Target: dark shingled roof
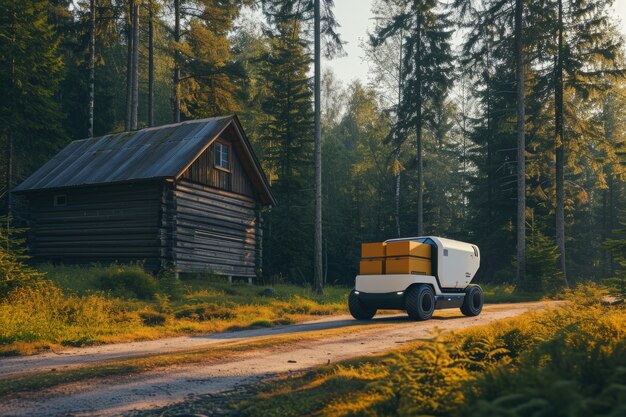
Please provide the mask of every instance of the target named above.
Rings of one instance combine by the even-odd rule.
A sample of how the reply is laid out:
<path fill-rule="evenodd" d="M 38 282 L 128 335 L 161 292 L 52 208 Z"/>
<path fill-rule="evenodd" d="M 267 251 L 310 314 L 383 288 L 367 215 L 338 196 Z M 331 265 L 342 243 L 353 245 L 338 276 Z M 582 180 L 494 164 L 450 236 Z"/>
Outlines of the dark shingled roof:
<path fill-rule="evenodd" d="M 73 141 L 64 148 L 60 152 L 12 191 L 20 192 L 111 183 L 138 180 L 176 178 L 200 155 L 213 140 L 233 122 L 241 134 L 247 152 L 251 158 L 256 172 L 259 176 L 264 189 L 260 191 L 264 201 L 275 203 L 266 178 L 257 160 L 236 116 L 232 115 L 191 121 L 128 132 L 112 134 L 100 137 Z"/>

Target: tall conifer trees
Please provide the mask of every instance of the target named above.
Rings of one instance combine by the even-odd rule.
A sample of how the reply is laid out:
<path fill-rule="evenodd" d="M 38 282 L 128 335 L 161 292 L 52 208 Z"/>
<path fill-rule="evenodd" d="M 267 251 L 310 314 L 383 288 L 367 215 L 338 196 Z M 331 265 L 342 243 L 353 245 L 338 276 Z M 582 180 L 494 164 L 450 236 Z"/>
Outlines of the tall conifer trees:
<path fill-rule="evenodd" d="M 526 262 L 526 141 L 525 90 L 526 86 L 525 82 L 524 35 L 524 0 L 515 0 L 514 24 L 515 40 L 516 95 L 517 125 L 516 123 L 517 146 L 517 223 L 516 231 L 517 235 L 517 271 L 516 275 L 518 286 L 522 284 L 525 278 Z"/>
<path fill-rule="evenodd" d="M 16 178 L 22 178 L 46 159 L 45 152 L 53 152 L 57 148 L 62 137 L 60 123 L 63 118 L 55 96 L 59 87 L 62 63 L 57 50 L 58 42 L 52 26 L 48 21 L 48 2 L 41 0 L 8 0 L 0 2 L 0 137 L 4 146 L 3 158 L 4 166 L 4 196 L 10 196 L 8 192 L 16 182 Z M 9 199 L 5 197 L 5 202 L 10 204 Z"/>
<path fill-rule="evenodd" d="M 265 161 L 274 191 L 280 204 L 272 209 L 268 219 L 265 247 L 269 256 L 265 257 L 267 264 L 264 268 L 269 275 L 288 276 L 300 282 L 308 282 L 307 275 L 314 269 L 311 257 L 313 229 L 313 186 L 313 113 L 312 92 L 309 87 L 308 72 L 311 61 L 306 49 L 306 42 L 300 38 L 300 22 L 296 20 L 278 22 L 270 32 L 270 51 L 265 58 L 263 74 L 270 94 L 266 96 L 262 107 L 267 119 L 261 129 L 261 142 L 264 148 Z"/>
<path fill-rule="evenodd" d="M 371 87 L 356 82 L 344 88 L 329 74 L 318 89 L 320 62 L 340 49 L 331 0 L 264 0 L 260 10 L 254 0 L 25 0 L 0 2 L 0 166 L 7 189 L 49 159 L 65 140 L 180 120 L 237 112 L 268 173 L 280 204 L 264 214 L 265 274 L 311 285 L 319 292 L 325 282 L 351 283 L 357 270 L 359 242 L 411 234 L 436 233 L 476 243 L 482 251 L 481 280 L 515 281 L 532 290 L 538 276 L 561 284 L 610 276 L 620 269 L 603 242 L 624 239 L 617 218 L 626 200 L 625 81 L 623 41 L 611 17 L 613 0 L 454 0 L 378 0 L 374 3 L 375 27 L 367 58 L 376 59 Z M 451 50 L 452 21 L 462 22 L 463 45 L 455 57 Z M 321 123 L 315 127 L 317 104 L 322 104 Z M 525 216 L 532 220 L 528 234 Z M 524 265 L 527 233 L 528 255 Z"/>
<path fill-rule="evenodd" d="M 447 91 L 452 86 L 454 59 L 451 49 L 452 24 L 449 20 L 449 13 L 442 11 L 441 6 L 437 0 L 416 1 L 406 0 L 407 5 L 388 23 L 381 26 L 373 38 L 373 42 L 375 46 L 402 30 L 405 34 L 403 81 L 404 85 L 402 103 L 398 111 L 398 124 L 396 128 L 404 135 L 413 130 L 416 136 L 417 156 L 417 235 L 424 235 L 423 178 L 423 133 L 425 125 L 433 118 L 431 99 L 438 96 L 445 96 Z"/>

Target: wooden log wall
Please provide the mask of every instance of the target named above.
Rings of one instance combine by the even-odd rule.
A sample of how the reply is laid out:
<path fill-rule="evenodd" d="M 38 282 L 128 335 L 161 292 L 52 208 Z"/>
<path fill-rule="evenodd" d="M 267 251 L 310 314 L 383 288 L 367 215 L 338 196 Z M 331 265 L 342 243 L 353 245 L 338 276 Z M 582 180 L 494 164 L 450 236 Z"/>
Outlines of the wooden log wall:
<path fill-rule="evenodd" d="M 188 272 L 203 272 L 208 271 L 220 274 L 247 277 L 252 277 L 256 275 L 255 269 L 258 258 L 257 249 L 257 220 L 256 203 L 252 198 L 183 180 L 175 184 L 175 205 L 174 262 L 177 270 Z"/>
<path fill-rule="evenodd" d="M 36 261 L 73 264 L 81 264 L 144 261 L 146 269 L 155 271 L 161 268 L 167 255 L 163 246 L 163 238 L 167 233 L 163 227 L 161 214 L 163 184 L 159 181 L 77 188 L 60 191 L 46 191 L 30 193 L 21 197 L 27 201 L 28 213 L 24 216 L 27 220 L 29 253 Z M 65 205 L 55 205 L 55 196 L 62 196 L 65 200 Z"/>

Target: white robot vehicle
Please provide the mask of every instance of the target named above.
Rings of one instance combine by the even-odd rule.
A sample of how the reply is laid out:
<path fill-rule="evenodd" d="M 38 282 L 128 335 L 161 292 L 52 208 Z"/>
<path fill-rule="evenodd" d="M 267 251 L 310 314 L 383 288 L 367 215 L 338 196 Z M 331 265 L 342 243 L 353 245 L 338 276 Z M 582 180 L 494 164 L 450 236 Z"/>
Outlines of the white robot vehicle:
<path fill-rule="evenodd" d="M 349 296 L 349 311 L 356 320 L 369 320 L 381 309 L 405 310 L 411 320 L 426 320 L 431 318 L 435 309 L 459 308 L 465 316 L 478 316 L 483 308 L 483 292 L 479 285 L 470 284 L 480 266 L 480 251 L 476 245 L 434 236 L 391 239 L 381 243 L 363 244 L 363 249 L 360 274 L 356 278 L 355 287 Z"/>

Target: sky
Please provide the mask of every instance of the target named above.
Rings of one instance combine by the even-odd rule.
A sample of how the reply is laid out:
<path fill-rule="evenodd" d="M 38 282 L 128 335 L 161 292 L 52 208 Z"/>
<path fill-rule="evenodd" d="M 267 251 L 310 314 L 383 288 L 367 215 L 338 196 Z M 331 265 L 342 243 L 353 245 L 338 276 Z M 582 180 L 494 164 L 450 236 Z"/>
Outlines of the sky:
<path fill-rule="evenodd" d="M 345 48 L 347 56 L 323 62 L 323 67 L 332 69 L 338 77 L 346 84 L 355 79 L 359 79 L 366 83 L 368 79 L 368 65 L 363 61 L 364 53 L 360 45 L 363 42 L 367 41 L 367 31 L 372 29 L 374 22 L 372 18 L 371 8 L 372 0 L 335 0 L 335 17 L 341 26 L 339 30 L 343 39 L 346 43 Z M 615 0 L 614 7 L 621 31 L 626 38 L 626 0 Z"/>

